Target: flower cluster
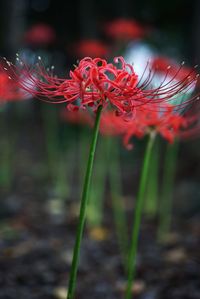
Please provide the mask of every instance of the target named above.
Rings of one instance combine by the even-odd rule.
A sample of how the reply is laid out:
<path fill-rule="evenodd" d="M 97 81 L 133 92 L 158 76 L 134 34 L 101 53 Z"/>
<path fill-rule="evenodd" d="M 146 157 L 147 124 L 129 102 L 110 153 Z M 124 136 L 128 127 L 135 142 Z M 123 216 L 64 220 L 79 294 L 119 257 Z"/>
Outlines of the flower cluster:
<path fill-rule="evenodd" d="M 111 105 L 119 115 L 124 115 L 132 118 L 137 110 L 141 110 L 144 105 L 149 104 L 149 110 L 156 110 L 155 106 L 159 104 L 159 109 L 166 109 L 166 104 L 170 104 L 170 101 L 180 97 L 180 95 L 186 93 L 191 87 L 195 85 L 197 78 L 195 70 L 193 69 L 187 73 L 181 80 L 174 80 L 176 75 L 169 79 L 169 74 L 170 68 L 167 68 L 165 75 L 158 87 L 153 87 L 152 83 L 157 71 L 148 68 L 148 74 L 143 81 L 139 80 L 132 65 L 126 63 L 122 57 L 118 57 L 114 59 L 114 63 L 110 63 L 103 59 L 97 58 L 93 59 L 89 57 L 82 59 L 74 69 L 69 72 L 69 79 L 61 79 L 54 76 L 52 72 L 47 72 L 42 64 L 40 60 L 33 68 L 29 68 L 17 57 L 20 66 L 16 66 L 7 61 L 10 77 L 19 84 L 19 87 L 36 97 L 52 103 L 66 103 L 69 110 L 74 110 L 85 109 L 89 107 L 95 112 L 100 105 L 104 107 Z M 195 96 L 186 101 L 176 104 L 176 109 L 185 107 L 192 101 L 199 97 Z M 180 71 L 176 72 L 178 77 Z"/>

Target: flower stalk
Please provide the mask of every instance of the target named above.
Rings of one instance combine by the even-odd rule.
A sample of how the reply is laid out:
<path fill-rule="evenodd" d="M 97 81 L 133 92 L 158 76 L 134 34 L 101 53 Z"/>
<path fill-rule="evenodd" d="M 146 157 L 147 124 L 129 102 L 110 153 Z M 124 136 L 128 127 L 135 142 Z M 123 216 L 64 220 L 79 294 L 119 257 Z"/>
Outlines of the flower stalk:
<path fill-rule="evenodd" d="M 81 201 L 79 217 L 79 221 L 77 229 L 76 238 L 74 247 L 73 256 L 70 273 L 69 278 L 69 283 L 68 288 L 67 299 L 71 299 L 74 298 L 76 283 L 77 274 L 81 243 L 86 215 L 86 210 L 88 201 L 90 186 L 91 179 L 93 167 L 95 153 L 97 142 L 99 129 L 100 119 L 102 108 L 102 106 L 99 106 L 97 110 L 97 111 L 94 128 L 91 145 L 89 155 L 86 172 L 83 189 L 82 197 Z"/>
<path fill-rule="evenodd" d="M 112 206 L 114 219 L 116 231 L 120 252 L 121 252 L 124 265 L 124 270 L 127 271 L 127 264 L 128 236 L 128 228 L 125 210 L 125 207 L 122 194 L 122 182 L 121 178 L 120 159 L 120 146 L 118 140 L 109 139 L 107 140 L 108 146 L 108 171 L 110 186 L 110 194 L 112 202 Z M 112 159 L 111 157 L 112 154 Z"/>
<path fill-rule="evenodd" d="M 136 257 L 138 245 L 139 230 L 140 230 L 141 221 L 143 209 L 144 197 L 146 188 L 148 172 L 150 163 L 153 145 L 155 137 L 155 132 L 152 131 L 150 134 L 146 149 L 142 170 L 138 194 L 136 200 L 136 205 L 135 207 L 134 218 L 132 236 L 130 247 L 130 250 L 128 262 L 128 278 L 126 290 L 125 295 L 125 299 L 131 299 L 132 297 L 132 289 L 134 282 L 134 278 L 136 270 Z"/>
<path fill-rule="evenodd" d="M 100 138 L 98 148 L 96 154 L 97 159 L 94 169 L 94 175 L 92 179 L 92 183 L 90 192 L 89 196 L 89 200 L 87 212 L 87 221 L 90 228 L 98 227 L 102 226 L 103 217 L 104 199 L 105 184 L 106 174 L 106 153 L 105 140 L 102 138 Z"/>
<path fill-rule="evenodd" d="M 148 218 L 152 219 L 157 215 L 158 209 L 158 190 L 159 166 L 159 160 L 160 156 L 159 153 L 160 147 L 159 140 L 160 139 L 156 138 L 153 149 L 150 163 L 148 176 L 149 176 L 147 184 L 146 192 L 145 193 L 145 204 L 144 208 L 145 210 L 145 214 Z"/>
<path fill-rule="evenodd" d="M 178 141 L 176 140 L 174 144 L 168 144 L 167 147 L 165 156 L 163 181 L 162 188 L 161 201 L 159 209 L 159 218 L 158 237 L 158 241 L 162 242 L 165 238 L 170 229 L 172 212 L 173 196 L 173 190 L 175 175 L 176 165 L 178 150 Z"/>

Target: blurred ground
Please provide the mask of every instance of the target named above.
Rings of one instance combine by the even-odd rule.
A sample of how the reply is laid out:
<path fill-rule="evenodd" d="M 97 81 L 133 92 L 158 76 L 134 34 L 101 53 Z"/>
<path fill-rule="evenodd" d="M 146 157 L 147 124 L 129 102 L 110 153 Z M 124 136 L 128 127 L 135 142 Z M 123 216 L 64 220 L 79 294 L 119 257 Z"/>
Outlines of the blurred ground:
<path fill-rule="evenodd" d="M 44 175 L 44 164 L 45 150 L 43 142 L 44 136 L 41 120 L 35 121 L 30 120 L 18 122 L 18 131 L 16 153 L 14 160 L 14 176 L 12 191 L 1 190 L 0 253 L 0 298 L 5 299 L 27 298 L 44 299 L 61 299 L 65 298 L 68 275 L 69 271 L 78 213 L 76 183 L 73 188 L 75 193 L 71 192 L 71 196 L 64 202 L 52 194 L 51 183 Z M 192 183 L 194 192 L 192 192 L 191 183 L 184 184 L 184 172 L 180 171 L 177 182 L 176 193 L 176 201 L 174 214 L 173 221 L 173 229 L 163 245 L 156 243 L 156 233 L 157 227 L 156 219 L 152 221 L 145 219 L 142 228 L 140 239 L 140 246 L 137 263 L 137 272 L 136 283 L 134 288 L 135 298 L 146 299 L 195 299 L 200 298 L 200 273 L 199 269 L 200 257 L 200 225 L 195 206 L 200 200 L 191 198 L 196 192 L 198 184 Z M 99 299 L 103 297 L 110 299 L 123 298 L 125 276 L 116 238 L 113 221 L 111 203 L 109 195 L 105 194 L 106 205 L 103 226 L 99 229 L 92 230 L 87 227 L 82 246 L 76 298 L 85 299 L 92 298 Z M 127 213 L 130 225 L 132 221 L 133 202 L 131 196 L 126 195 Z M 181 210 L 179 203 L 190 199 L 190 206 L 185 201 Z M 184 170 L 184 159 L 182 159 L 182 169 Z"/>

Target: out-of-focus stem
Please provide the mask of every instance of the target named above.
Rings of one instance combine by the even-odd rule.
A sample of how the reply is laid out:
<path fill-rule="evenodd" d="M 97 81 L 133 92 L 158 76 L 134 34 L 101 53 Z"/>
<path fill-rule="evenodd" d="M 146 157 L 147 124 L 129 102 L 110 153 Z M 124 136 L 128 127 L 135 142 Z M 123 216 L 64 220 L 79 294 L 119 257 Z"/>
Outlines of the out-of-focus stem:
<path fill-rule="evenodd" d="M 43 117 L 45 134 L 48 164 L 49 169 L 51 177 L 53 181 L 54 186 L 58 196 L 63 199 L 66 197 L 69 191 L 67 180 L 66 166 L 65 165 L 63 156 L 59 146 L 59 137 L 58 139 L 59 129 L 57 115 L 55 110 L 53 110 L 45 105 L 45 106 L 42 112 L 43 113 Z"/>
<path fill-rule="evenodd" d="M 106 170 L 107 170 L 106 163 L 106 151 L 105 142 L 104 138 L 100 138 L 98 148 L 96 154 L 97 160 L 95 164 L 96 164 L 94 168 L 94 175 L 92 179 L 91 190 L 90 190 L 88 206 L 87 215 L 87 221 L 90 227 L 97 227 L 102 225 L 103 214 L 104 192 L 105 188 Z"/>
<path fill-rule="evenodd" d="M 127 261 L 128 239 L 128 231 L 126 219 L 125 208 L 122 195 L 122 184 L 120 164 L 120 153 L 119 149 L 120 147 L 118 141 L 114 138 L 107 140 L 108 144 L 109 164 L 108 162 L 109 177 L 112 205 L 116 230 L 119 246 L 123 258 L 125 269 L 126 271 Z"/>
<path fill-rule="evenodd" d="M 158 235 L 158 239 L 159 241 L 163 241 L 163 240 L 170 229 L 172 212 L 173 194 L 173 190 L 175 175 L 177 157 L 178 149 L 178 141 L 174 141 L 176 142 L 173 144 L 167 144 L 167 147 L 165 157 L 163 172 L 163 181 L 161 193 L 161 197 L 159 211 L 159 220 Z"/>
<path fill-rule="evenodd" d="M 141 223 L 141 219 L 143 210 L 143 206 L 144 198 L 146 187 L 148 173 L 150 162 L 152 151 L 152 149 L 155 137 L 155 133 L 152 131 L 149 138 L 146 149 L 144 159 L 139 187 L 138 196 L 137 194 L 133 225 L 132 237 L 130 246 L 130 250 L 128 262 L 128 278 L 126 290 L 125 295 L 125 299 L 131 299 L 132 297 L 132 289 L 134 281 L 134 278 L 136 270 L 136 257 L 138 245 L 139 233 Z"/>
<path fill-rule="evenodd" d="M 144 209 L 146 216 L 150 218 L 154 218 L 156 215 L 158 211 L 158 180 L 159 160 L 159 140 L 160 139 L 156 138 L 153 148 L 152 153 L 149 170 L 147 186 L 145 194 L 145 202 Z"/>

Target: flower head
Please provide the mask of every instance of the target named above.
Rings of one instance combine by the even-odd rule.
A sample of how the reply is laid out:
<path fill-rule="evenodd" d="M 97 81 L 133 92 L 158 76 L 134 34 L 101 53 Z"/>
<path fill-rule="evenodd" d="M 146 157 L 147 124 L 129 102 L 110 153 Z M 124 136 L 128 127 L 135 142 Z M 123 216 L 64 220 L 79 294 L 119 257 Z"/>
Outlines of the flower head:
<path fill-rule="evenodd" d="M 144 105 L 149 110 L 155 110 L 159 106 L 159 111 L 166 109 L 166 104 L 170 104 L 171 101 L 177 99 L 176 109 L 184 107 L 193 100 L 198 99 L 198 95 L 192 96 L 186 101 L 179 103 L 178 99 L 188 91 L 197 81 L 197 76 L 194 68 L 185 75 L 182 80 L 175 80 L 177 74 L 169 78 L 169 68 L 167 68 L 162 80 L 156 88 L 152 85 L 153 80 L 156 75 L 156 70 L 150 69 L 144 80 L 139 80 L 132 65 L 126 63 L 122 56 L 114 59 L 114 63 L 109 63 L 105 60 L 100 58 L 94 58 L 86 57 L 79 62 L 75 69 L 70 71 L 68 79 L 61 79 L 53 75 L 53 72 L 46 71 L 40 59 L 38 63 L 32 68 L 27 67 L 17 56 L 19 64 L 16 66 L 7 61 L 7 64 L 11 78 L 19 84 L 19 87 L 36 97 L 52 103 L 66 103 L 69 110 L 85 109 L 89 106 L 94 112 L 100 106 L 104 107 L 111 105 L 119 115 L 123 115 L 133 117 L 137 110 L 141 110 Z"/>

